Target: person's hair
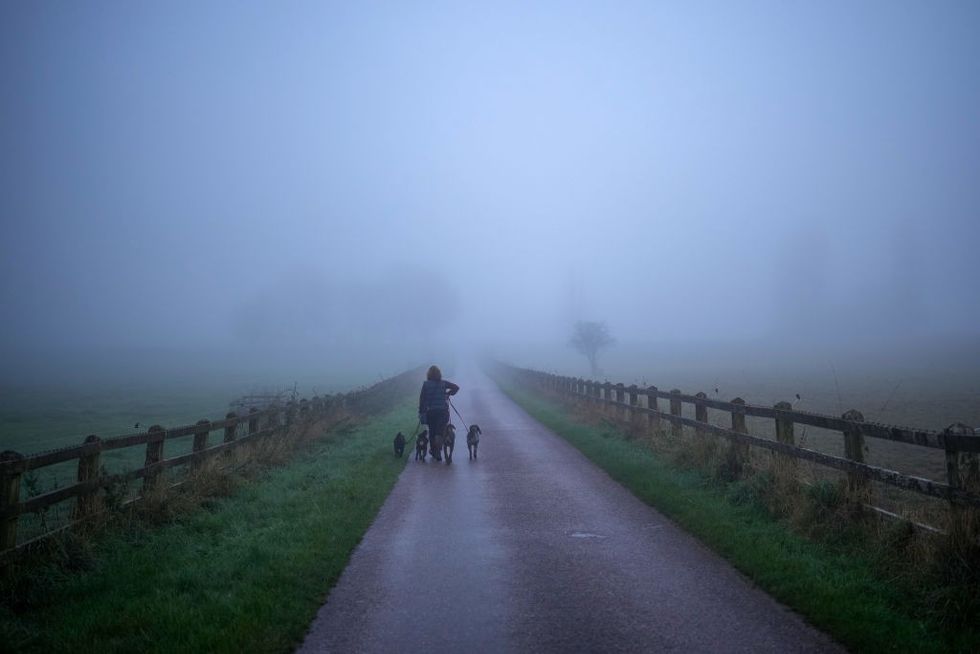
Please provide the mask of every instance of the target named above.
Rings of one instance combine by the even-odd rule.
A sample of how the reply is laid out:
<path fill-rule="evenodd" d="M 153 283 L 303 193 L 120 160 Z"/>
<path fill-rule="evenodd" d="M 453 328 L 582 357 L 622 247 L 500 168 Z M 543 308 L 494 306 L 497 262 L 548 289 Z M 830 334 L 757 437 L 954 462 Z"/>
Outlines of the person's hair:
<path fill-rule="evenodd" d="M 427 372 L 427 380 L 441 380 L 441 370 L 435 365 L 431 365 Z"/>

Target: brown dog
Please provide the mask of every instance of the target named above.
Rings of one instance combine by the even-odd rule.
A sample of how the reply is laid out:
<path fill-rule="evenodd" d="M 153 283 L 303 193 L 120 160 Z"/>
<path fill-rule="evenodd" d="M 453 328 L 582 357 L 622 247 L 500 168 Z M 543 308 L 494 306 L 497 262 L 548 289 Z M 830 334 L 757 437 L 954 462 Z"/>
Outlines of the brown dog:
<path fill-rule="evenodd" d="M 480 435 L 482 432 L 479 426 L 475 424 L 469 426 L 469 428 L 466 439 L 468 451 L 469 451 L 470 459 L 477 459 L 477 451 L 480 439 Z"/>

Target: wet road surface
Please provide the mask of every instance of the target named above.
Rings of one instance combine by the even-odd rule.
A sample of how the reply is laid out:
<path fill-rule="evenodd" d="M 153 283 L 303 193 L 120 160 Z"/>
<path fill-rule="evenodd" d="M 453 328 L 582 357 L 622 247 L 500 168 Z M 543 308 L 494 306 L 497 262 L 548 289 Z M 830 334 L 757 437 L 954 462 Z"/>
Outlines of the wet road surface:
<path fill-rule="evenodd" d="M 410 462 L 311 627 L 299 652 L 547 652 L 570 651 L 686 652 L 842 652 L 830 639 L 762 592 L 704 546 L 621 487 L 565 441 L 536 422 L 477 370 L 469 369 L 456 381 L 463 388 L 454 402 L 467 422 L 477 422 L 483 430 L 479 461 L 468 461 L 463 427 L 453 414 L 459 432 L 453 464 Z"/>

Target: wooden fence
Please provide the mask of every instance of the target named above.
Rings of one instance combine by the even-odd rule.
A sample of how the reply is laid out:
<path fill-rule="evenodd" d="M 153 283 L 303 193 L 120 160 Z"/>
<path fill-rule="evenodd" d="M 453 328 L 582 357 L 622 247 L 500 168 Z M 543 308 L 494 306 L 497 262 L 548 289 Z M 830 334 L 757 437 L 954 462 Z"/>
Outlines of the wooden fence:
<path fill-rule="evenodd" d="M 0 560 L 15 550 L 69 528 L 102 512 L 103 508 L 100 498 L 107 489 L 142 479 L 137 495 L 125 504 L 141 501 L 150 490 L 165 491 L 181 484 L 167 485 L 164 472 L 182 465 L 191 471 L 210 460 L 220 465 L 233 459 L 228 455 L 237 450 L 243 451 L 238 457 L 247 459 L 253 448 L 243 447 L 274 436 L 282 436 L 299 431 L 293 428 L 308 426 L 329 417 L 376 410 L 417 385 L 420 378 L 420 369 L 414 369 L 368 387 L 343 394 L 305 399 L 263 409 L 252 408 L 242 416 L 233 412 L 218 420 L 203 419 L 192 425 L 169 428 L 155 425 L 144 432 L 103 439 L 96 435 L 87 436 L 81 445 L 48 451 L 25 456 L 10 450 L 0 453 Z M 77 460 L 77 482 L 21 500 L 25 476 L 31 472 Z M 35 514 L 73 500 L 68 521 L 24 542 L 18 542 L 18 521 L 26 514 Z M 136 447 L 145 448 L 144 466 L 117 474 L 106 474 L 100 460 L 103 452 Z M 175 439 L 193 436 L 192 450 L 188 453 L 166 458 L 165 445 Z M 212 439 L 213 432 L 220 433 L 220 440 Z"/>
<path fill-rule="evenodd" d="M 980 532 L 980 440 L 972 427 L 958 423 L 938 432 L 866 422 L 858 410 L 850 410 L 839 417 L 795 410 L 788 402 L 779 402 L 772 407 L 749 404 L 740 398 L 724 401 L 708 398 L 703 391 L 691 396 L 676 389 L 664 391 L 654 386 L 639 387 L 563 376 L 498 364 L 507 373 L 520 382 L 599 408 L 616 419 L 628 422 L 645 419 L 650 430 L 659 434 L 664 423 L 669 423 L 671 436 L 679 436 L 686 425 L 699 437 L 716 436 L 729 441 L 728 460 L 736 473 L 747 463 L 750 446 L 774 452 L 777 473 L 795 475 L 794 461 L 803 460 L 847 473 L 847 485 L 852 497 L 867 496 L 872 481 L 946 501 L 950 510 L 950 534 L 976 538 Z M 865 463 L 865 438 L 889 440 L 923 448 L 939 449 L 945 452 L 947 480 L 943 482 L 908 475 Z M 795 425 L 807 425 L 841 433 L 844 443 L 845 457 L 840 457 L 801 447 L 796 442 Z M 772 440 L 748 434 L 746 416 L 773 419 L 776 438 Z M 708 423 L 708 408 L 730 414 L 730 428 Z M 694 419 L 682 415 L 684 404 L 694 406 Z M 879 513 L 897 517 L 877 507 L 868 506 Z M 668 411 L 661 411 L 660 400 L 666 401 Z"/>

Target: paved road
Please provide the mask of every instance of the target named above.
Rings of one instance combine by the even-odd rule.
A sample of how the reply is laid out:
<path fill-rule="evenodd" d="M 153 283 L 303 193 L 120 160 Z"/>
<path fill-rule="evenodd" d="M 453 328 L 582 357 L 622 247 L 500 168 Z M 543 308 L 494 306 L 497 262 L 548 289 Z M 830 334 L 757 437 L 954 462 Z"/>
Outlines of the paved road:
<path fill-rule="evenodd" d="M 756 588 L 729 565 L 653 509 L 640 502 L 559 437 L 536 422 L 475 369 L 454 380 L 463 387 L 455 403 L 465 419 L 482 425 L 480 460 L 469 462 L 463 442 L 452 465 L 410 462 L 315 620 L 300 652 L 541 652 L 566 651 L 695 652 L 842 652 L 830 639 Z"/>

